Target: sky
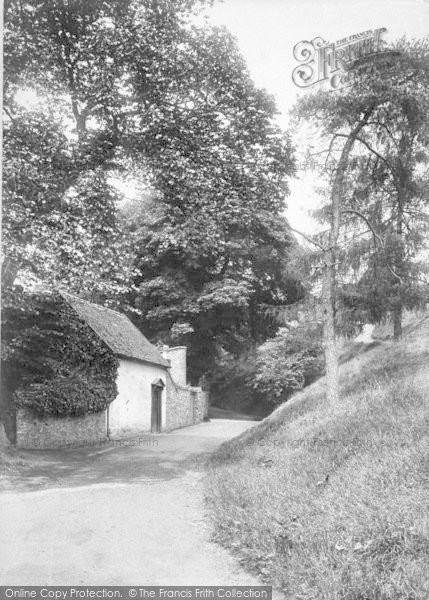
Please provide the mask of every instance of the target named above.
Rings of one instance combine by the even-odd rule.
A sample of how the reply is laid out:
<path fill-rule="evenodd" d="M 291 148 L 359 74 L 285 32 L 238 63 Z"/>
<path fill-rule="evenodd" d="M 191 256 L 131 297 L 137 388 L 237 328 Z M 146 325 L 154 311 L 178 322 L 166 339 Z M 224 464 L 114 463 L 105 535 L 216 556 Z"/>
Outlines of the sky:
<path fill-rule="evenodd" d="M 429 34 L 429 0 L 237 0 L 224 0 L 217 3 L 208 11 L 210 23 L 224 25 L 236 38 L 254 81 L 260 87 L 264 88 L 275 97 L 280 114 L 278 120 L 282 127 L 288 127 L 288 113 L 298 97 L 306 93 L 292 82 L 292 70 L 298 65 L 293 56 L 293 48 L 298 42 L 319 36 L 331 43 L 348 36 L 372 29 L 384 27 L 388 31 L 382 36 L 388 43 L 405 35 L 409 38 L 422 38 Z M 306 233 L 314 232 L 319 227 L 307 212 L 318 205 L 314 189 L 315 182 L 309 174 L 301 173 L 299 179 L 291 182 L 291 194 L 287 201 L 288 205 L 287 216 L 292 226 Z"/>

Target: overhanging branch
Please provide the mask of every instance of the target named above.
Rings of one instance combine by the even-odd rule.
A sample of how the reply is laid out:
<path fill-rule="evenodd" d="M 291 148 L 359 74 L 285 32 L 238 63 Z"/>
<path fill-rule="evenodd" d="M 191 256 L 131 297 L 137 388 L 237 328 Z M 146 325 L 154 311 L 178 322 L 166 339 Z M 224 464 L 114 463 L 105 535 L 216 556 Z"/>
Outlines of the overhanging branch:
<path fill-rule="evenodd" d="M 346 209 L 341 211 L 342 214 L 347 213 L 354 214 L 364 220 L 367 225 L 371 231 L 374 237 L 374 243 L 377 247 L 377 240 L 383 249 L 385 246 L 383 240 L 379 234 L 377 233 L 367 217 L 358 211 L 353 209 Z M 399 280 L 402 285 L 402 279 L 386 261 L 386 266 L 393 276 Z"/>
<path fill-rule="evenodd" d="M 359 212 L 359 211 L 352 209 L 345 209 L 340 211 L 343 214 L 347 214 L 347 213 L 356 215 L 357 216 L 364 220 L 368 227 L 371 231 L 373 235 L 375 245 L 377 245 L 377 239 L 383 248 L 384 244 L 382 239 L 380 235 L 378 235 L 371 223 L 366 216 Z"/>
<path fill-rule="evenodd" d="M 394 176 L 395 178 L 395 173 L 393 168 L 387 159 L 374 149 L 367 141 L 360 137 L 356 137 L 355 139 L 362 144 L 373 154 L 383 162 L 385 163 Z M 347 134 L 337 133 L 334 135 L 341 137 L 349 137 L 349 135 Z"/>
<path fill-rule="evenodd" d="M 325 250 L 327 249 L 318 242 L 300 231 L 293 228 L 289 226 L 289 228 L 291 231 L 296 233 L 302 236 L 305 240 L 314 245 L 318 247 L 323 251 L 327 251 Z"/>

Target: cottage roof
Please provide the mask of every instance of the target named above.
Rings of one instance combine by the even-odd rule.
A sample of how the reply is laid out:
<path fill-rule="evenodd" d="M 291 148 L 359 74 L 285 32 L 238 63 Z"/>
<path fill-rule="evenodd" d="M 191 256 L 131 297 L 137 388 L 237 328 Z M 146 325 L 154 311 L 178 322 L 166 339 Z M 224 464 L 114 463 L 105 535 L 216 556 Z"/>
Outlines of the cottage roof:
<path fill-rule="evenodd" d="M 125 315 L 113 310 L 81 299 L 66 293 L 62 292 L 61 295 L 78 314 L 109 347 L 117 355 L 165 367 L 169 367 L 170 363 L 162 357 L 160 353 L 157 349 Z"/>

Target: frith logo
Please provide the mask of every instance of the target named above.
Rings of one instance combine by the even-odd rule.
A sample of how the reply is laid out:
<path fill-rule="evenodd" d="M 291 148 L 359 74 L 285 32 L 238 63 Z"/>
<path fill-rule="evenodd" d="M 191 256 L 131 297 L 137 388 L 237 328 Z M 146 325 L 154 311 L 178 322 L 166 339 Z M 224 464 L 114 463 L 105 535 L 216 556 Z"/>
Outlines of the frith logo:
<path fill-rule="evenodd" d="M 303 41 L 296 44 L 293 50 L 294 57 L 300 64 L 293 70 L 292 79 L 296 85 L 303 88 L 328 81 L 333 88 L 338 88 L 354 65 L 361 59 L 383 53 L 382 48 L 382 35 L 387 31 L 386 27 L 359 33 L 340 40 L 334 43 L 326 42 L 322 37 L 317 37 L 310 41 Z"/>

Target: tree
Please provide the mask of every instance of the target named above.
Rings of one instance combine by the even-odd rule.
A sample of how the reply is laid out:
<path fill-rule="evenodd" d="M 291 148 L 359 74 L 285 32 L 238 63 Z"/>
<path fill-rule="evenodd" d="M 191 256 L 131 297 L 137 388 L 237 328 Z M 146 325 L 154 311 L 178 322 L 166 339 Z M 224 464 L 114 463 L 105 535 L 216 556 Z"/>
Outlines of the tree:
<path fill-rule="evenodd" d="M 194 379 L 206 371 L 215 359 L 220 348 L 236 357 L 244 350 L 259 343 L 274 332 L 277 326 L 272 319 L 266 316 L 260 304 L 293 302 L 301 292 L 297 283 L 284 272 L 291 244 L 287 225 L 279 215 L 252 209 L 253 216 L 248 206 L 243 207 L 237 202 L 231 205 L 227 196 L 224 203 L 207 197 L 206 206 L 174 221 L 168 204 L 157 202 L 158 212 L 153 211 L 153 220 L 148 218 L 137 235 L 139 256 L 136 265 L 140 274 L 135 280 L 137 291 L 134 301 L 144 316 L 143 326 L 154 338 L 167 342 L 189 344 Z M 239 222 L 240 214 L 250 214 L 253 224 L 246 229 Z"/>
<path fill-rule="evenodd" d="M 8 175 L 5 182 L 5 255 L 17 260 L 21 276 L 31 270 L 35 278 L 47 280 L 105 302 L 120 292 L 122 304 L 142 313 L 142 325 L 155 338 L 190 342 L 197 376 L 220 346 L 237 353 L 250 339 L 253 344 L 273 333 L 273 324 L 258 310 L 259 302 L 288 302 L 294 288 L 281 276 L 291 239 L 281 213 L 288 190 L 287 179 L 293 172 L 291 140 L 275 126 L 275 104 L 268 94 L 254 86 L 233 38 L 223 28 L 195 27 L 191 16 L 205 4 L 196 0 L 115 0 L 111 2 L 10 0 L 5 5 L 6 107 Z M 124 217 L 118 209 L 118 195 L 110 182 L 113 175 L 147 181 L 153 199 L 142 198 L 142 211 L 148 211 L 138 224 L 136 213 Z M 39 103 L 27 112 L 17 100 L 24 89 L 36 93 Z"/>
<path fill-rule="evenodd" d="M 334 93 L 322 91 L 302 99 L 298 104 L 295 112 L 301 118 L 310 119 L 321 128 L 323 135 L 322 139 L 328 142 L 323 151 L 328 156 L 324 166 L 328 168 L 329 204 L 321 213 L 330 223 L 329 233 L 312 240 L 323 253 L 323 287 L 324 337 L 328 395 L 334 401 L 338 401 L 338 358 L 336 352 L 336 320 L 339 265 L 345 256 L 340 247 L 340 227 L 343 222 L 364 224 L 368 232 L 378 241 L 382 239 L 369 219 L 374 215 L 368 202 L 368 198 L 386 184 L 387 171 L 390 179 L 391 189 L 387 196 L 391 205 L 396 201 L 396 234 L 400 239 L 400 244 L 403 248 L 403 210 L 405 198 L 409 198 L 411 204 L 417 200 L 409 182 L 418 157 L 415 149 L 410 149 L 417 138 L 421 146 L 427 144 L 425 114 L 427 103 L 427 93 L 421 90 L 427 89 L 427 63 L 421 58 L 428 53 L 424 44 L 411 51 L 411 46 L 402 45 L 395 49 L 390 61 L 372 65 L 370 70 L 357 70 L 349 85 Z M 366 194 L 360 194 L 358 172 L 368 174 L 368 163 L 362 160 L 362 147 L 370 154 L 372 160 L 376 159 Z M 392 264 L 385 263 L 394 278 L 400 282 L 406 269 L 403 250 L 398 250 Z M 395 133 L 399 132 L 401 140 L 395 154 L 386 137 L 385 130 L 389 132 L 391 125 Z M 372 145 L 375 138 L 395 155 L 389 158 L 384 156 Z M 399 293 L 399 301 L 394 311 L 396 322 L 395 330 L 398 336 L 402 301 Z M 383 173 L 380 172 L 380 162 L 383 163 Z"/>
<path fill-rule="evenodd" d="M 392 317 L 394 340 L 401 337 L 403 307 L 412 308 L 427 300 L 429 282 L 424 279 L 425 266 L 419 255 L 422 251 L 429 225 L 427 191 L 429 170 L 427 150 L 429 141 L 428 100 L 427 88 L 429 72 L 428 66 L 429 48 L 427 41 L 411 44 L 402 39 L 394 48 L 401 53 L 396 62 L 402 78 L 392 90 L 392 95 L 383 105 L 376 108 L 364 138 L 360 142 L 360 155 L 356 156 L 351 168 L 355 182 L 355 190 L 349 202 L 349 211 L 346 215 L 351 221 L 350 226 L 356 226 L 356 217 L 362 221 L 362 211 L 366 216 L 373 242 L 366 252 L 366 269 L 357 286 L 361 299 L 360 306 L 367 307 L 370 320 L 376 321 L 390 313 Z M 353 244 L 350 251 L 353 256 Z"/>
<path fill-rule="evenodd" d="M 2 250 L 7 284 L 11 285 L 17 276 L 28 284 L 30 280 L 53 282 L 75 291 L 86 289 L 90 297 L 108 297 L 122 291 L 127 271 L 129 248 L 121 243 L 115 217 L 117 195 L 107 179 L 117 141 L 114 128 L 108 117 L 108 107 L 120 101 L 111 86 L 114 69 L 108 67 L 107 46 L 112 53 L 115 47 L 106 27 L 106 21 L 116 8 L 120 16 L 126 4 L 115 4 L 53 1 L 42 3 L 8 1 L 5 6 L 5 95 L 3 215 L 4 231 Z M 30 109 L 24 108 L 18 100 L 21 93 L 36 96 Z M 92 128 L 86 125 L 92 118 Z"/>
<path fill-rule="evenodd" d="M 150 123 L 151 104 L 138 115 L 136 127 L 147 132 L 135 142 L 134 133 L 130 133 L 134 152 L 141 150 L 149 157 L 148 166 L 153 176 L 153 187 L 157 194 L 138 234 L 136 266 L 140 272 L 133 282 L 138 289 L 133 301 L 143 315 L 142 325 L 156 340 L 188 344 L 193 368 L 192 376 L 195 381 L 215 359 L 220 348 L 236 355 L 246 346 L 254 344 L 272 333 L 272 326 L 257 306 L 262 302 L 285 302 L 288 285 L 281 275 L 291 241 L 286 223 L 281 216 L 285 196 L 288 192 L 287 177 L 293 173 L 292 147 L 289 137 L 281 133 L 274 123 L 275 107 L 271 98 L 253 84 L 232 37 L 224 31 L 216 28 L 202 31 L 190 30 L 180 38 L 179 59 L 174 66 L 174 84 L 164 90 L 155 118 Z M 145 101 L 147 88 L 141 84 L 142 74 L 152 67 L 141 65 L 136 57 L 136 88 L 141 104 Z"/>
<path fill-rule="evenodd" d="M 106 173 L 100 168 L 81 170 L 70 144 L 62 132 L 61 126 L 41 114 L 22 114 L 6 125 L 4 133 L 3 210 L 3 250 L 8 262 L 16 266 L 9 286 L 18 275 L 22 282 L 41 281 L 59 284 L 70 290 L 81 290 L 87 282 L 92 282 L 92 298 L 97 293 L 109 296 L 119 293 L 126 281 L 127 261 L 130 251 L 128 244 L 121 240 L 116 218 L 117 193 L 107 182 Z"/>

